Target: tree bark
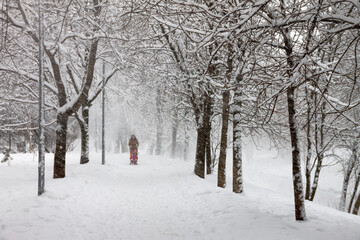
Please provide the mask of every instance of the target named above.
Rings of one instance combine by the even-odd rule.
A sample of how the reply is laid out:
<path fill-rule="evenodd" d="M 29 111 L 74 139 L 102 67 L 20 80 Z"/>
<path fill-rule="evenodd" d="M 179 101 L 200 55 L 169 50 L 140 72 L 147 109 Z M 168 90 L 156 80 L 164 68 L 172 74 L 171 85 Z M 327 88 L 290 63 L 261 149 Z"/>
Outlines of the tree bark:
<path fill-rule="evenodd" d="M 190 139 L 187 126 L 185 128 L 184 136 L 185 134 L 184 149 L 184 161 L 188 161 L 189 159 L 189 141 Z"/>
<path fill-rule="evenodd" d="M 206 163 L 206 172 L 207 174 L 211 174 L 213 172 L 211 152 L 211 130 L 212 126 L 211 122 L 212 108 L 212 100 L 210 95 L 208 92 L 207 96 L 205 104 L 206 104 L 205 113 L 208 116 L 203 119 L 205 119 L 206 133 L 205 147 Z"/>
<path fill-rule="evenodd" d="M 301 170 L 300 147 L 298 140 L 298 137 L 296 124 L 295 91 L 294 83 L 292 82 L 287 89 L 287 97 L 288 119 L 289 130 L 291 142 L 292 156 L 292 168 L 293 186 L 294 194 L 295 212 L 295 216 L 296 220 L 302 221 L 306 219 L 305 206 L 305 199 L 303 188 L 303 184 Z M 294 66 L 293 53 L 293 47 L 292 42 L 290 38 L 289 30 L 287 29 L 282 31 L 286 54 L 287 68 L 288 66 L 287 75 L 291 82 L 293 75 L 292 70 Z"/>
<path fill-rule="evenodd" d="M 76 102 L 71 106 L 63 112 L 57 113 L 56 146 L 54 161 L 54 178 L 61 178 L 65 177 L 65 169 L 66 149 L 67 123 L 68 117 L 77 111 L 87 99 L 88 94 L 93 78 L 94 69 L 96 60 L 96 54 L 99 40 L 97 39 L 92 42 L 91 47 L 90 56 L 88 65 L 87 70 L 86 80 Z M 59 89 L 58 95 L 59 101 L 59 106 L 62 107 L 66 104 L 66 92 Z M 55 61 L 54 65 L 58 66 L 55 60 L 52 61 Z M 60 76 L 60 81 L 62 81 Z"/>
<path fill-rule="evenodd" d="M 222 118 L 222 128 L 221 135 L 220 150 L 218 166 L 218 177 L 217 186 L 220 187 L 225 188 L 226 186 L 226 161 L 227 141 L 228 124 L 229 120 L 229 102 L 230 92 L 226 89 L 223 94 Z"/>
<path fill-rule="evenodd" d="M 344 176 L 343 184 L 341 194 L 339 206 L 339 210 L 341 211 L 345 211 L 346 202 L 348 186 L 349 184 L 351 175 L 353 171 L 355 164 L 355 160 L 354 162 L 352 158 L 351 161 L 349 165 L 348 165 L 345 173 Z M 352 157 L 353 159 L 353 156 Z"/>
<path fill-rule="evenodd" d="M 205 178 L 205 170 L 206 152 L 207 138 L 210 134 L 211 130 L 211 101 L 212 103 L 210 92 L 208 91 L 203 94 L 203 103 L 201 108 L 203 108 L 202 115 L 195 116 L 197 120 L 197 139 L 196 150 L 195 169 L 194 171 L 196 175 L 202 178 Z M 211 155 L 209 152 L 210 161 L 211 163 Z M 209 139 L 209 145 L 210 143 L 210 137 Z"/>
<path fill-rule="evenodd" d="M 81 134 L 81 155 L 80 164 L 85 164 L 89 162 L 89 107 L 90 107 L 86 102 L 82 107 L 82 118 L 80 122 Z"/>
<path fill-rule="evenodd" d="M 65 169 L 66 147 L 67 142 L 66 141 L 67 134 L 68 120 L 68 116 L 65 114 L 57 114 L 57 118 L 56 137 L 56 147 L 54 159 L 54 170 L 53 177 L 56 178 L 64 178 L 65 176 Z"/>
<path fill-rule="evenodd" d="M 311 192 L 310 199 L 308 200 L 313 201 L 313 199 L 314 199 L 318 185 L 320 173 L 322 168 L 322 163 L 324 156 L 324 150 L 325 152 L 324 145 L 325 145 L 324 141 L 325 141 L 324 137 L 325 117 L 326 119 L 325 109 L 326 105 L 325 101 L 322 102 L 321 111 L 321 115 L 319 133 L 320 134 L 319 145 L 320 151 L 317 151 L 317 167 L 316 167 L 314 179 Z M 327 92 L 325 89 L 324 94 L 328 93 Z"/>
<path fill-rule="evenodd" d="M 67 97 L 65 88 L 62 77 L 60 71 L 60 67 L 58 62 L 55 58 L 55 55 L 51 53 L 52 52 L 45 48 L 45 53 L 46 53 L 51 63 L 55 80 L 58 90 L 58 98 L 60 110 L 57 115 L 56 143 L 56 147 L 54 159 L 54 178 L 64 178 L 65 176 L 66 143 L 67 131 L 67 125 L 68 117 L 77 112 L 80 107 L 86 102 L 90 88 L 92 84 L 94 75 L 98 44 L 100 39 L 96 38 L 91 42 L 88 62 L 86 66 L 85 77 L 81 90 L 77 97 L 75 102 L 70 105 L 65 109 L 60 109 L 67 104 Z M 101 12 L 101 6 L 98 0 L 93 0 L 94 10 L 94 17 L 98 18 Z M 94 31 L 99 30 L 96 25 Z"/>
<path fill-rule="evenodd" d="M 157 127 L 157 131 L 156 144 L 155 155 L 160 155 L 162 150 L 162 131 L 163 125 L 162 127 L 163 121 L 162 123 L 161 108 L 161 93 L 159 89 L 158 88 L 156 101 L 157 115 L 158 120 Z"/>
<path fill-rule="evenodd" d="M 233 46 L 232 41 L 230 38 L 227 45 L 228 54 L 227 52 L 227 66 L 225 82 L 224 91 L 222 95 L 223 99 L 222 112 L 222 125 L 220 145 L 220 149 L 218 167 L 218 181 L 217 183 L 218 187 L 226 188 L 226 167 L 227 145 L 227 139 L 229 119 L 229 110 L 230 92 L 228 88 L 228 83 L 231 82 L 233 73 Z"/>
<path fill-rule="evenodd" d="M 310 156 L 307 155 L 306 160 L 306 171 L 305 176 L 306 180 L 306 184 L 305 199 L 308 200 L 310 199 L 311 187 L 311 171 L 310 158 L 311 160 Z"/>
<path fill-rule="evenodd" d="M 94 139 L 95 137 L 94 145 L 96 154 L 98 151 L 98 147 L 99 149 L 98 144 L 99 146 L 98 141 L 98 118 L 97 116 L 99 115 L 95 114 L 95 136 Z M 97 112 L 97 109 L 95 104 L 95 112 Z"/>
<path fill-rule="evenodd" d="M 346 199 L 347 195 L 347 191 L 350 179 L 351 174 L 354 167 L 352 163 L 348 168 L 345 174 L 343 182 L 342 190 L 340 199 L 339 208 L 340 211 L 345 211 Z"/>
<path fill-rule="evenodd" d="M 296 220 L 305 220 L 306 216 L 305 209 L 305 205 L 303 189 L 303 185 L 301 171 L 301 165 L 299 147 L 297 132 L 296 125 L 296 118 L 295 103 L 294 98 L 295 90 L 293 86 L 290 86 L 287 90 L 288 115 L 289 128 L 290 133 L 292 152 L 292 166 L 293 184 L 294 194 L 295 210 L 295 214 Z"/>
<path fill-rule="evenodd" d="M 357 199 L 354 205 L 354 207 L 352 213 L 352 214 L 357 215 L 358 215 L 359 210 L 360 206 L 360 192 L 357 197 Z"/>
<path fill-rule="evenodd" d="M 347 172 L 344 178 L 343 183 L 341 195 L 340 199 L 339 208 L 340 211 L 345 211 L 346 201 L 348 185 L 349 185 L 350 176 L 351 172 Z"/>
<path fill-rule="evenodd" d="M 208 97 L 206 93 L 204 93 L 204 98 L 202 106 L 203 112 L 202 110 L 202 115 L 198 116 L 197 127 L 197 136 L 196 151 L 195 168 L 194 170 L 195 174 L 201 178 L 205 178 L 205 166 L 206 148 L 206 144 L 207 128 L 206 123 L 210 120 L 206 119 L 210 116 L 206 113 L 207 104 L 206 103 Z"/>
<path fill-rule="evenodd" d="M 234 102 L 232 107 L 233 119 L 233 193 L 243 193 L 243 186 L 242 165 L 242 137 L 240 121 L 241 117 L 241 111 L 242 99 L 241 101 L 242 94 L 241 87 L 242 86 L 238 85 L 234 92 Z M 240 84 L 242 81 L 242 75 L 238 74 L 236 78 L 236 84 Z"/>
<path fill-rule="evenodd" d="M 311 164 L 312 152 L 311 133 L 311 109 L 312 99 L 313 93 L 309 94 L 309 93 L 306 87 L 305 91 L 307 106 L 307 128 L 306 132 L 307 144 L 306 166 L 305 173 L 306 178 L 306 182 L 305 199 L 309 200 L 311 192 L 311 171 L 312 167 Z"/>
<path fill-rule="evenodd" d="M 196 150 L 196 154 L 195 171 L 194 169 L 195 174 L 201 178 L 205 178 L 205 145 L 206 137 L 204 128 L 203 123 L 201 123 L 197 130 L 197 139 Z"/>
<path fill-rule="evenodd" d="M 313 201 L 315 196 L 318 185 L 320 172 L 322 167 L 323 154 L 322 153 L 318 156 L 317 161 L 317 166 L 315 172 L 313 183 L 311 189 L 311 193 L 309 199 L 311 201 Z"/>
<path fill-rule="evenodd" d="M 350 214 L 351 210 L 355 196 L 357 192 L 358 187 L 360 182 L 360 171 L 358 167 L 357 168 L 355 172 L 356 173 L 357 173 L 355 181 L 353 193 L 352 193 L 348 208 L 348 211 Z M 352 148 L 352 157 L 354 164 L 354 168 L 356 163 L 357 165 L 359 158 L 358 160 L 359 143 L 358 141 L 359 135 L 355 140 L 353 144 L 354 144 Z"/>
<path fill-rule="evenodd" d="M 177 138 L 178 122 L 178 116 L 176 110 L 174 112 L 174 122 L 172 126 L 172 138 L 171 153 L 171 157 L 174 158 L 175 158 L 176 154 Z"/>
<path fill-rule="evenodd" d="M 352 208 L 353 202 L 355 198 L 358 188 L 360 181 L 360 172 L 359 170 L 355 181 L 353 192 L 351 196 L 351 197 L 348 208 L 348 213 L 350 213 Z"/>
<path fill-rule="evenodd" d="M 210 124 L 209 122 L 210 126 L 207 126 L 206 135 L 205 145 L 206 163 L 206 174 L 211 174 L 213 171 L 213 164 L 211 150 L 211 122 Z"/>
<path fill-rule="evenodd" d="M 12 135 L 11 131 L 8 131 L 8 148 L 11 153 L 12 150 Z"/>
<path fill-rule="evenodd" d="M 90 103 L 89 105 L 87 101 L 86 103 L 83 104 L 81 112 L 81 118 L 76 112 L 75 117 L 80 127 L 81 133 L 81 151 L 80 164 L 85 164 L 89 162 L 89 113 Z"/>

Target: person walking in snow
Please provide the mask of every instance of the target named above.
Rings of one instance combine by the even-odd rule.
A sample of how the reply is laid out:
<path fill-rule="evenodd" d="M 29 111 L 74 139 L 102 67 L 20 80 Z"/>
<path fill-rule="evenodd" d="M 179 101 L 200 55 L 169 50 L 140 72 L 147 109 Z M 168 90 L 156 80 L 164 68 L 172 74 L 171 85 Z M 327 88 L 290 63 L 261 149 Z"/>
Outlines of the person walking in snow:
<path fill-rule="evenodd" d="M 138 149 L 139 143 L 135 135 L 131 135 L 131 137 L 128 144 L 130 149 L 130 165 L 137 165 L 138 157 Z"/>

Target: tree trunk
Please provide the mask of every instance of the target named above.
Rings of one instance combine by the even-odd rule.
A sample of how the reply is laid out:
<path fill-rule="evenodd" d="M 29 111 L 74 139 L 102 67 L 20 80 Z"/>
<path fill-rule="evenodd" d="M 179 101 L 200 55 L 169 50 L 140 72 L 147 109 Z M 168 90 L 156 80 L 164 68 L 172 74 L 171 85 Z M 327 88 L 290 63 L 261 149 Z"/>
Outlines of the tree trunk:
<path fill-rule="evenodd" d="M 156 101 L 157 115 L 158 120 L 157 127 L 157 131 L 156 144 L 155 155 L 160 155 L 162 150 L 162 131 L 163 125 L 162 127 L 161 104 L 161 93 L 159 89 L 158 88 Z"/>
<path fill-rule="evenodd" d="M 172 129 L 172 140 L 171 153 L 171 157 L 174 158 L 175 158 L 176 154 L 176 149 L 177 133 L 177 126 L 173 126 Z"/>
<path fill-rule="evenodd" d="M 237 86 L 234 92 L 234 102 L 232 107 L 233 119 L 233 193 L 243 193 L 243 186 L 242 165 L 242 138 L 240 121 L 241 117 L 241 107 L 242 103 L 241 98 L 242 97 L 241 86 Z M 242 81 L 242 75 L 239 73 L 236 80 L 239 85 Z"/>
<path fill-rule="evenodd" d="M 358 150 L 357 145 L 355 142 L 354 145 L 352 148 L 352 152 L 350 162 L 348 166 L 344 175 L 343 187 L 342 188 L 341 195 L 340 199 L 339 210 L 344 212 L 345 210 L 346 202 L 347 190 L 349 185 L 352 172 L 354 171 L 355 165 L 357 162 L 357 152 Z M 349 207 L 351 208 L 351 204 Z"/>
<path fill-rule="evenodd" d="M 204 130 L 203 117 L 201 117 L 199 121 L 200 121 L 199 125 L 197 129 L 197 135 L 196 154 L 195 169 L 194 171 L 196 175 L 202 178 L 205 178 L 205 147 L 206 135 L 206 131 Z"/>
<path fill-rule="evenodd" d="M 298 141 L 298 137 L 296 124 L 295 95 L 295 88 L 292 82 L 291 84 L 287 89 L 287 96 L 288 118 L 289 130 L 291 142 L 292 156 L 292 166 L 293 188 L 294 192 L 295 214 L 296 220 L 302 221 L 306 219 L 305 206 L 305 198 L 303 189 L 303 185 L 301 169 L 300 146 Z M 287 74 L 290 82 L 293 76 L 292 70 L 294 66 L 293 57 L 293 44 L 290 38 L 289 30 L 285 29 L 282 33 L 283 38 L 284 42 L 287 59 L 287 68 L 288 66 Z"/>
<path fill-rule="evenodd" d="M 360 182 L 360 171 L 358 167 L 357 168 L 355 172 L 356 173 L 357 173 L 355 182 L 354 187 L 353 193 L 352 193 L 350 201 L 348 208 L 348 211 L 350 214 L 351 210 L 355 196 L 357 192 L 358 187 Z M 359 143 L 358 141 L 359 135 L 355 140 L 353 144 L 354 144 L 352 148 L 352 157 L 354 164 L 354 168 L 356 163 L 357 165 L 358 163 L 358 157 Z"/>
<path fill-rule="evenodd" d="M 349 184 L 351 175 L 353 171 L 355 164 L 355 162 L 352 155 L 351 160 L 351 161 L 347 168 L 345 173 L 344 176 L 343 184 L 341 194 L 339 206 L 339 210 L 341 211 L 345 211 L 346 202 L 348 186 Z"/>
<path fill-rule="evenodd" d="M 53 177 L 56 178 L 64 178 L 65 176 L 65 169 L 66 147 L 67 128 L 68 120 L 68 116 L 64 114 L 57 114 L 57 118 L 56 137 L 56 148 L 54 158 L 54 172 Z"/>
<path fill-rule="evenodd" d="M 98 141 L 98 135 L 99 137 L 98 130 L 98 115 L 99 114 L 95 114 L 95 134 L 94 139 L 95 137 L 94 145 L 96 154 L 98 151 L 98 147 L 99 149 L 98 144 L 99 146 Z M 95 111 L 96 113 L 98 112 L 97 107 L 97 105 L 95 105 Z"/>
<path fill-rule="evenodd" d="M 310 158 L 309 153 L 307 153 L 306 160 L 306 171 L 305 175 L 306 179 L 306 184 L 305 199 L 308 200 L 310 199 L 311 187 L 311 166 L 310 162 L 311 156 Z"/>
<path fill-rule="evenodd" d="M 311 109 L 312 99 L 313 93 L 309 94 L 309 93 L 306 87 L 305 91 L 307 106 L 307 128 L 306 132 L 307 144 L 306 167 L 305 174 L 306 178 L 306 182 L 305 199 L 309 200 L 311 192 L 311 171 L 312 167 L 311 164 L 312 152 L 311 133 L 311 113 L 312 115 Z"/>
<path fill-rule="evenodd" d="M 360 172 L 359 170 L 355 181 L 353 192 L 351 196 L 351 197 L 348 208 L 348 213 L 350 213 L 352 208 L 353 202 L 355 198 L 357 191 L 360 181 Z"/>
<path fill-rule="evenodd" d="M 339 208 L 340 211 L 345 211 L 346 202 L 347 192 L 348 187 L 350 178 L 351 172 L 347 172 L 344 178 L 343 183 L 341 195 L 340 199 Z"/>
<path fill-rule="evenodd" d="M 297 132 L 296 125 L 296 118 L 295 103 L 294 98 L 295 90 L 293 86 L 290 86 L 287 90 L 288 115 L 289 128 L 290 133 L 292 152 L 292 168 L 293 182 L 294 194 L 295 210 L 295 214 L 296 220 L 305 220 L 306 216 L 305 209 L 305 205 L 304 198 L 302 177 L 301 170 L 301 165 L 299 147 Z"/>
<path fill-rule="evenodd" d="M 185 126 L 185 131 L 184 136 L 185 134 L 184 149 L 184 161 L 188 161 L 189 159 L 189 142 L 190 138 L 189 140 L 190 136 L 189 138 L 188 128 L 186 127 Z"/>
<path fill-rule="evenodd" d="M 324 156 L 324 150 L 325 152 L 324 145 L 324 133 L 325 129 L 324 129 L 326 117 L 325 110 L 326 105 L 324 100 L 322 103 L 321 110 L 320 129 L 319 128 L 320 134 L 319 145 L 320 151 L 321 152 L 317 151 L 317 166 L 315 172 L 314 180 L 313 182 L 312 189 L 309 201 L 313 201 L 318 185 L 319 180 L 320 172 L 322 168 L 322 163 Z M 324 94 L 328 93 L 327 92 L 325 89 Z"/>
<path fill-rule="evenodd" d="M 11 153 L 12 150 L 12 136 L 11 131 L 8 131 L 8 148 Z"/>
<path fill-rule="evenodd" d="M 207 126 L 206 133 L 205 147 L 206 161 L 206 172 L 207 174 L 211 174 L 213 171 L 213 165 L 211 150 L 211 125 L 209 126 Z"/>
<path fill-rule="evenodd" d="M 322 120 L 321 125 L 319 130 L 320 132 L 320 152 L 317 151 L 317 164 L 316 168 L 313 182 L 311 190 L 311 194 L 309 200 L 312 201 L 313 201 L 315 196 L 318 185 L 319 180 L 320 172 L 322 168 L 322 163 L 324 156 L 324 116 L 325 116 L 323 112 L 322 115 Z"/>
<path fill-rule="evenodd" d="M 353 209 L 352 214 L 357 215 L 358 215 L 358 213 L 360 206 L 360 191 L 357 197 L 357 200 L 356 201 Z"/>
<path fill-rule="evenodd" d="M 221 137 L 220 150 L 218 166 L 218 179 L 217 186 L 220 187 L 225 188 L 226 186 L 226 161 L 227 141 L 228 124 L 229 120 L 229 102 L 230 92 L 226 89 L 223 94 L 222 118 L 222 126 Z"/>
<path fill-rule="evenodd" d="M 204 100 L 202 107 L 203 111 L 202 112 L 202 116 L 199 116 L 198 120 L 197 135 L 196 154 L 195 165 L 195 169 L 194 171 L 196 175 L 202 178 L 205 178 L 205 168 L 206 146 L 206 141 L 208 129 L 207 123 L 210 121 L 210 116 L 207 111 L 207 102 L 209 98 L 208 94 L 205 93 Z"/>
<path fill-rule="evenodd" d="M 155 155 L 160 155 L 162 150 L 162 124 L 159 120 L 157 127 L 157 133 L 156 144 Z"/>
<path fill-rule="evenodd" d="M 323 154 L 321 153 L 318 157 L 317 162 L 317 166 L 315 172 L 313 183 L 311 189 L 311 193 L 309 199 L 311 201 L 313 201 L 315 196 L 316 191 L 318 186 L 319 177 L 322 166 Z"/>
<path fill-rule="evenodd" d="M 96 56 L 99 39 L 95 39 L 91 44 L 90 56 L 86 71 L 86 78 L 83 84 L 82 90 L 77 97 L 76 101 L 71 105 L 67 107 L 65 112 L 59 113 L 57 115 L 56 142 L 56 147 L 54 159 L 54 178 L 64 178 L 65 176 L 66 143 L 67 133 L 67 128 L 68 120 L 69 116 L 77 112 L 80 107 L 86 102 L 88 95 L 93 79 L 94 70 L 95 68 Z M 66 95 L 66 91 L 63 85 L 59 66 L 53 55 L 48 54 L 51 62 L 58 87 L 58 94 L 59 106 L 62 107 L 67 103 Z M 99 8 L 98 6 L 94 8 L 98 14 Z"/>
<path fill-rule="evenodd" d="M 205 128 L 206 134 L 205 147 L 206 161 L 206 172 L 207 174 L 211 174 L 213 171 L 212 159 L 211 154 L 211 130 L 212 126 L 211 122 L 212 108 L 212 100 L 210 95 L 208 93 L 206 100 L 205 105 L 206 103 L 205 113 L 207 117 L 203 118 L 205 119 L 204 125 L 205 123 L 206 129 Z"/>
<path fill-rule="evenodd" d="M 89 162 L 89 107 L 90 107 L 86 102 L 82 107 L 82 113 L 81 130 L 81 155 L 80 164 L 85 164 Z"/>
<path fill-rule="evenodd" d="M 82 109 L 81 116 L 80 116 L 76 113 L 75 112 L 75 117 L 80 127 L 81 133 L 81 153 L 80 164 L 85 164 L 89 162 L 89 107 L 90 107 L 88 103 L 87 102 L 83 104 Z"/>
<path fill-rule="evenodd" d="M 172 126 L 172 138 L 171 153 L 171 157 L 174 158 L 175 158 L 176 154 L 177 136 L 178 124 L 178 116 L 176 110 L 174 112 L 174 122 Z"/>

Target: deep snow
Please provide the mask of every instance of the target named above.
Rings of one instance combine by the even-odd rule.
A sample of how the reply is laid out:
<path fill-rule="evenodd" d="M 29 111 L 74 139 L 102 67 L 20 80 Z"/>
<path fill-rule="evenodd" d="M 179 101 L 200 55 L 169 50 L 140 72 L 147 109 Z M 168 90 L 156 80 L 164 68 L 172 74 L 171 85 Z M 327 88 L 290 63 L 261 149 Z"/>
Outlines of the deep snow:
<path fill-rule="evenodd" d="M 130 166 L 127 154 L 107 155 L 106 166 L 101 165 L 101 155 L 92 153 L 90 164 L 79 165 L 80 153 L 68 153 L 66 179 L 52 179 L 53 154 L 46 155 L 46 193 L 37 197 L 37 163 L 30 154 L 14 154 L 11 166 L 0 164 L 0 239 L 4 240 L 91 239 L 97 240 L 106 239 L 152 239 L 156 240 L 183 239 L 218 239 L 257 240 L 261 239 L 308 240 L 360 240 L 360 217 L 340 212 L 323 204 L 306 202 L 308 220 L 304 222 L 295 222 L 294 215 L 290 164 L 281 156 L 273 157 L 269 152 L 253 150 L 253 154 L 247 154 L 244 169 L 245 193 L 237 195 L 231 192 L 231 168 L 228 162 L 228 187 L 224 189 L 216 188 L 216 174 L 204 180 L 197 178 L 193 173 L 193 162 L 185 162 L 179 159 L 173 160 L 167 157 L 149 156 L 140 153 L 139 166 Z M 319 198 L 332 197 L 337 194 L 324 194 L 328 186 L 324 183 Z"/>

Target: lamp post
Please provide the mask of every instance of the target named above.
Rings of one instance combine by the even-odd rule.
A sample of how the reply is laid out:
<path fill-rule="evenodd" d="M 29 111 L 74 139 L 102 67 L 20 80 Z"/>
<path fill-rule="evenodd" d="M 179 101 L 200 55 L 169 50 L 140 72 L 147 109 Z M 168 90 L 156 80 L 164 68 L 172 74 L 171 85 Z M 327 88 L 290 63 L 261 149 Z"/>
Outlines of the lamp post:
<path fill-rule="evenodd" d="M 103 69 L 102 86 L 102 165 L 105 165 L 105 61 L 103 61 Z"/>
<path fill-rule="evenodd" d="M 44 127 L 45 123 L 44 116 L 44 93 L 43 72 L 44 74 L 43 65 L 43 51 L 44 53 L 43 45 L 44 41 L 43 36 L 43 21 L 42 4 L 42 0 L 39 0 L 39 43 L 39 89 L 39 128 L 38 151 L 38 193 L 39 197 L 44 192 L 45 178 L 45 168 L 44 145 Z"/>

